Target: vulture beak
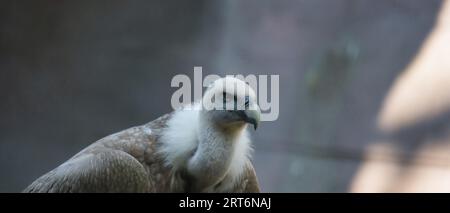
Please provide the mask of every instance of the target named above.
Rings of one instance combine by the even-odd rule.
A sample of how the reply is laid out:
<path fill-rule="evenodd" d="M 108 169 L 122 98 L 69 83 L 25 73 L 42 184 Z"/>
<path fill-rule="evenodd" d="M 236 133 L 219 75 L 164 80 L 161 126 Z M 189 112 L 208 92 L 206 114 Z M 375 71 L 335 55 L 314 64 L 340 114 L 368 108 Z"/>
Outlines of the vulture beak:
<path fill-rule="evenodd" d="M 256 109 L 248 109 L 244 111 L 243 110 L 242 117 L 244 121 L 253 125 L 255 130 L 256 130 L 260 121 L 260 110 L 258 106 L 256 106 Z"/>

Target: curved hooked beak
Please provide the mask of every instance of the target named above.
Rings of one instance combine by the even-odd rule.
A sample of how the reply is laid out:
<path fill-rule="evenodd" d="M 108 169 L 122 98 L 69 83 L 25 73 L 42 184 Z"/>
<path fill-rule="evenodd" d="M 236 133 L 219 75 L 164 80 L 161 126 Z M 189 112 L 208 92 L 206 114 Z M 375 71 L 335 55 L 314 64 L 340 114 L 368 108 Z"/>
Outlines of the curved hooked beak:
<path fill-rule="evenodd" d="M 253 125 L 255 130 L 256 130 L 260 121 L 260 110 L 258 106 L 255 106 L 256 109 L 249 109 L 241 111 L 240 115 L 243 120 L 244 121 Z"/>

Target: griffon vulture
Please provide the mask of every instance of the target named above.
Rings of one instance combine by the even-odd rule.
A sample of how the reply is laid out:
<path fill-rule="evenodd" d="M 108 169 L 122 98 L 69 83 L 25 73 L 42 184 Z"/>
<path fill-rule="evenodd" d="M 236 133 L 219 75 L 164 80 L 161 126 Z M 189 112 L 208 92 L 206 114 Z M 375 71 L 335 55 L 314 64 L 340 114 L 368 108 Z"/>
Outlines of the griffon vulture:
<path fill-rule="evenodd" d="M 229 77 L 216 80 L 206 91 L 201 101 L 196 102 L 188 107 L 183 107 L 161 117 L 144 125 L 130 128 L 96 141 L 61 165 L 37 179 L 23 191 L 26 192 L 178 192 L 260 192 L 255 171 L 250 160 L 251 144 L 246 127 L 249 123 L 256 128 L 259 122 L 260 111 L 256 101 L 255 92 L 243 81 Z M 210 107 L 215 97 L 224 97 L 218 102 L 224 105 L 233 104 L 235 108 L 222 110 L 207 110 L 206 107 Z M 236 108 L 240 100 L 244 101 L 245 108 Z"/>

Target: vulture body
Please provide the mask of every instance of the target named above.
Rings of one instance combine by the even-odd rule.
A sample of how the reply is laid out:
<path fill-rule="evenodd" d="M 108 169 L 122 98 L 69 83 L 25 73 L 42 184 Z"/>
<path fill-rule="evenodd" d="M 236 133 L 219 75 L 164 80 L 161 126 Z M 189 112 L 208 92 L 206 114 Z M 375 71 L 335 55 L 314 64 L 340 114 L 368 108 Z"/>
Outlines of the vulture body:
<path fill-rule="evenodd" d="M 201 101 L 193 105 L 176 110 L 144 125 L 130 128 L 103 138 L 89 146 L 58 167 L 37 179 L 26 188 L 23 192 L 55 192 L 59 193 L 74 192 L 259 192 L 258 181 L 250 158 L 251 144 L 246 127 L 249 122 L 256 127 L 259 121 L 259 108 L 256 103 L 255 95 L 251 87 L 245 94 L 240 87 L 250 88 L 244 82 L 234 78 L 227 77 L 218 80 L 206 91 L 202 101 L 214 94 L 223 93 L 223 102 L 232 102 L 236 104 L 238 99 L 245 100 L 246 110 L 205 110 Z M 230 91 L 230 86 L 237 86 L 238 90 Z M 251 111 L 248 106 L 253 107 Z"/>

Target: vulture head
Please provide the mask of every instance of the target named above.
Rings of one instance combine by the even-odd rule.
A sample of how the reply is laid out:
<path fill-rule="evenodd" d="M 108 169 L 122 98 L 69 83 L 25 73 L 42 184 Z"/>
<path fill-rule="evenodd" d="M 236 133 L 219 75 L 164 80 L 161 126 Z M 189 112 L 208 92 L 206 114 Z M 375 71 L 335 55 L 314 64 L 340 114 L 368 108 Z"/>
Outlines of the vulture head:
<path fill-rule="evenodd" d="M 212 83 L 206 91 L 202 99 L 203 105 L 202 115 L 214 124 L 222 129 L 231 131 L 245 128 L 247 124 L 253 125 L 254 129 L 257 129 L 260 119 L 260 110 L 257 101 L 255 91 L 245 82 L 236 78 L 227 77 L 216 80 Z"/>

